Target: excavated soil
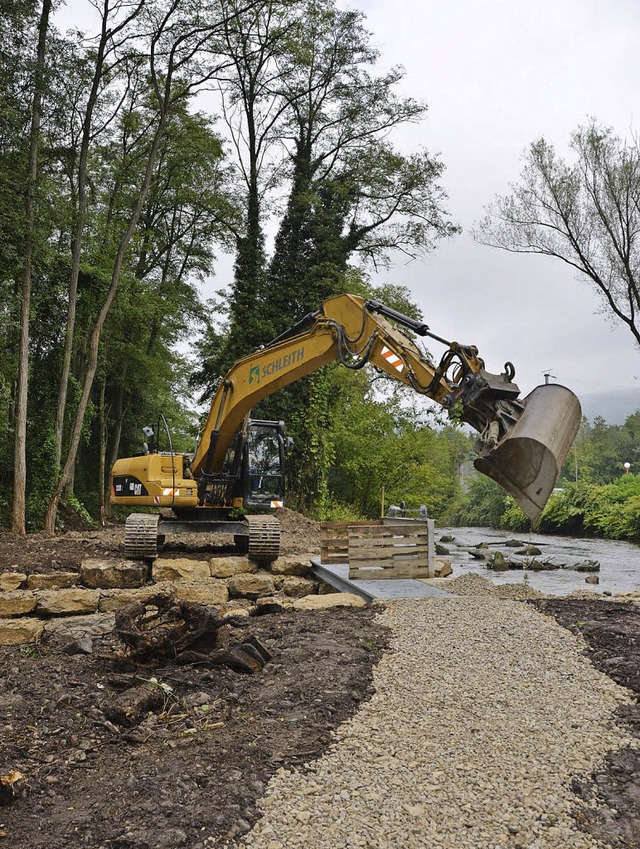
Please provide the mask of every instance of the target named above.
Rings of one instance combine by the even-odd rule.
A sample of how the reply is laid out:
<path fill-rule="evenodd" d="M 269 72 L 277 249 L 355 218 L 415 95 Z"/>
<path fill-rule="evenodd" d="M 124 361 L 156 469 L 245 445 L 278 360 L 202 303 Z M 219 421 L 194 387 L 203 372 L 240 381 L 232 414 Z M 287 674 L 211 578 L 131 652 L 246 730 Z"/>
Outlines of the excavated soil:
<path fill-rule="evenodd" d="M 16 783 L 16 799 L 0 789 L 0 842 L 15 849 L 166 849 L 214 847 L 249 830 L 256 818 L 257 803 L 270 776 L 279 769 L 310 762 L 325 751 L 333 731 L 372 693 L 372 669 L 387 643 L 387 634 L 371 611 L 335 610 L 325 612 L 272 614 L 240 620 L 231 640 L 254 634 L 273 656 L 256 676 L 198 666 L 134 666 L 124 658 L 113 658 L 117 644 L 111 634 L 94 640 L 92 654 L 66 654 L 64 641 L 54 637 L 36 647 L 0 648 L 0 777 L 15 769 L 25 777 Z M 527 601 L 585 639 L 590 659 L 598 668 L 640 697 L 640 610 L 632 605 L 603 600 L 553 598 Z M 640 848 L 640 761 L 636 748 L 612 755 L 589 783 L 576 783 L 573 789 L 584 800 L 600 795 L 615 812 L 605 821 L 586 815 L 580 826 L 615 849 Z M 122 556 L 122 529 L 114 526 L 107 529 L 71 532 L 55 538 L 35 534 L 23 539 L 0 533 L 0 571 L 40 572 L 77 569 L 84 557 Z M 153 678 L 163 693 L 163 704 L 135 727 L 122 727 L 107 720 L 110 704 L 126 689 Z M 285 553 L 316 552 L 319 547 L 318 526 L 290 510 L 280 512 Z M 219 553 L 231 550 L 197 538 L 168 547 L 179 556 L 215 549 Z M 618 720 L 640 735 L 640 708 L 636 703 L 621 711 Z"/>

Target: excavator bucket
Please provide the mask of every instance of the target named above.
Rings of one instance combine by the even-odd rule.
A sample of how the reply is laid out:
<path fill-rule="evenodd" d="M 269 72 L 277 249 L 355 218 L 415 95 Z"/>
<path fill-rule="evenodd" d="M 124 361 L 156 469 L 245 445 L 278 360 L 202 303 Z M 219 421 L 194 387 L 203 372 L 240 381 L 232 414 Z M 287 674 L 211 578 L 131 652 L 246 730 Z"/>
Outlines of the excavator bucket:
<path fill-rule="evenodd" d="M 552 492 L 581 422 L 581 408 L 577 397 L 566 387 L 556 384 L 544 384 L 533 390 L 523 401 L 524 410 L 520 418 L 500 444 L 487 454 L 476 459 L 474 463 L 475 468 L 492 478 L 511 495 L 533 524 L 537 522 Z"/>

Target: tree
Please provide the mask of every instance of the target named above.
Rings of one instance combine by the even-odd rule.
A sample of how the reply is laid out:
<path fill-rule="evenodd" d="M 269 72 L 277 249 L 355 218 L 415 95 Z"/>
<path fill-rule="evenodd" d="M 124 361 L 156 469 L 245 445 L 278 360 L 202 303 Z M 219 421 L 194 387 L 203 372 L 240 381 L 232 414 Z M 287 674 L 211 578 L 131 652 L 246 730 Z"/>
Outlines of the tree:
<path fill-rule="evenodd" d="M 291 167 L 290 189 L 285 213 L 280 223 L 269 271 L 269 301 L 274 335 L 325 298 L 343 288 L 349 259 L 383 263 L 394 250 L 414 255 L 432 248 L 436 239 L 457 232 L 442 209 L 446 196 L 437 182 L 445 166 L 424 151 L 405 157 L 395 150 L 389 138 L 395 127 L 425 119 L 426 105 L 396 93 L 404 72 L 397 67 L 378 77 L 369 71 L 379 57 L 364 26 L 362 13 L 338 9 L 331 0 L 309 0 L 307 10 L 291 31 L 287 53 L 280 58 L 282 96 L 287 104 L 281 131 Z"/>
<path fill-rule="evenodd" d="M 593 121 L 573 134 L 571 144 L 575 162 L 568 162 L 557 155 L 552 145 L 541 139 L 530 145 L 521 177 L 510 195 L 497 197 L 473 235 L 481 242 L 517 253 L 535 253 L 557 258 L 570 266 L 594 285 L 611 317 L 625 325 L 640 346 L 640 142 L 635 138 L 629 143 Z"/>
<path fill-rule="evenodd" d="M 23 263 L 22 267 L 20 333 L 18 364 L 18 391 L 15 420 L 14 469 L 13 533 L 25 534 L 26 477 L 27 406 L 29 371 L 29 326 L 31 303 L 32 273 L 37 209 L 38 161 L 40 146 L 40 131 L 45 71 L 45 55 L 51 0 L 43 0 L 38 29 L 38 40 L 33 79 L 33 92 L 28 163 L 26 178 Z"/>
<path fill-rule="evenodd" d="M 181 106 L 218 73 L 224 64 L 212 46 L 226 19 L 200 10 L 199 5 L 168 0 L 145 9 L 147 27 L 146 43 L 139 44 L 138 53 L 147 59 L 146 71 L 151 89 L 147 123 L 141 127 L 132 149 L 127 150 L 128 159 L 142 161 L 140 182 L 136 184 L 131 207 L 118 223 L 113 244 L 113 254 L 108 284 L 89 336 L 82 387 L 65 461 L 49 501 L 45 519 L 45 530 L 53 534 L 60 497 L 72 478 L 98 362 L 99 347 L 103 328 L 119 286 L 128 253 L 151 187 L 157 160 L 164 137 Z M 137 98 L 139 92 L 133 87 L 127 96 Z"/>

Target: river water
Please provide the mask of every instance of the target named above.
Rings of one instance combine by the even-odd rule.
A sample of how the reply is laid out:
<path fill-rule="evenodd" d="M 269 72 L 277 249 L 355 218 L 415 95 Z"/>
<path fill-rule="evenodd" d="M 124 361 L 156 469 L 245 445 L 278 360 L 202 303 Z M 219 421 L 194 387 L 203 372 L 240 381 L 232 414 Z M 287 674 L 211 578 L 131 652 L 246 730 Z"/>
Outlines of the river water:
<path fill-rule="evenodd" d="M 632 543 L 606 540 L 553 536 L 531 533 L 504 532 L 487 528 L 467 527 L 453 528 L 437 527 L 435 537 L 438 542 L 445 533 L 455 538 L 454 543 L 441 543 L 448 547 L 454 578 L 471 572 L 489 579 L 496 584 L 523 582 L 526 574 L 529 586 L 546 594 L 563 595 L 579 590 L 617 593 L 640 589 L 640 545 Z M 505 541 L 514 539 L 520 540 L 525 545 L 532 544 L 541 549 L 542 555 L 539 559 L 557 557 L 571 563 L 594 559 L 600 563 L 599 585 L 592 585 L 585 582 L 586 574 L 564 569 L 542 572 L 511 570 L 497 573 L 487 569 L 481 561 L 473 559 L 467 550 L 483 542 L 488 543 L 491 551 L 500 550 L 510 559 L 522 559 L 512 556 L 515 549 L 504 546 Z"/>

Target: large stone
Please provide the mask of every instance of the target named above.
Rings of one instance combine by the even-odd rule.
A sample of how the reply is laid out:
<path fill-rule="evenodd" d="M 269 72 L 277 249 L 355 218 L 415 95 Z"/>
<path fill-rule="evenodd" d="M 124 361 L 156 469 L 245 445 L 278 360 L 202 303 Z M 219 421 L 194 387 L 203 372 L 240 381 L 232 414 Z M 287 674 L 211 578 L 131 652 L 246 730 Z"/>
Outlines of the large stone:
<path fill-rule="evenodd" d="M 453 571 L 451 561 L 447 559 L 435 558 L 434 577 L 443 578 L 451 575 Z"/>
<path fill-rule="evenodd" d="M 255 610 L 255 603 L 248 599 L 237 598 L 226 603 L 217 605 L 219 615 L 223 617 L 240 616 L 249 616 Z"/>
<path fill-rule="evenodd" d="M 208 580 L 211 576 L 209 564 L 207 561 L 198 561 L 185 558 L 170 559 L 162 558 L 158 558 L 154 563 L 152 569 L 152 577 L 155 582 L 166 581 L 184 581 L 199 582 Z"/>
<path fill-rule="evenodd" d="M 178 599 L 209 606 L 223 604 L 228 601 L 229 594 L 225 580 L 210 579 L 207 581 L 194 583 L 188 582 L 180 582 L 175 585 L 175 594 Z"/>
<path fill-rule="evenodd" d="M 334 593 L 327 595 L 312 595 L 296 600 L 293 604 L 293 608 L 298 611 L 321 610 L 337 607 L 362 608 L 366 606 L 365 600 L 359 596 L 349 593 Z"/>
<path fill-rule="evenodd" d="M 280 575 L 307 577 L 311 576 L 311 554 L 305 555 L 290 555 L 280 557 L 270 565 L 270 570 L 273 574 Z"/>
<path fill-rule="evenodd" d="M 23 582 L 27 580 L 27 576 L 25 573 L 13 572 L 6 572 L 0 575 L 0 590 L 4 592 L 10 592 L 18 589 Z"/>
<path fill-rule="evenodd" d="M 283 580 L 281 588 L 285 595 L 294 598 L 301 598 L 314 593 L 315 589 L 315 585 L 312 581 L 302 577 L 294 576 L 286 576 Z"/>
<path fill-rule="evenodd" d="M 29 590 L 45 590 L 75 587 L 79 579 L 79 573 L 75 572 L 56 572 L 48 574 L 33 574 L 28 576 L 26 585 Z"/>
<path fill-rule="evenodd" d="M 36 610 L 38 614 L 53 615 L 87 614 L 96 612 L 101 594 L 96 590 L 72 588 L 37 592 L 37 603 Z"/>
<path fill-rule="evenodd" d="M 48 620 L 44 626 L 44 632 L 46 636 L 55 634 L 58 638 L 77 640 L 101 636 L 112 632 L 115 625 L 115 613 L 96 613 L 94 614 L 67 617 Z"/>
<path fill-rule="evenodd" d="M 37 641 L 41 636 L 44 626 L 42 621 L 35 618 L 28 617 L 28 618 L 0 620 L 0 646 L 19 645 Z"/>
<path fill-rule="evenodd" d="M 277 595 L 275 596 L 269 596 L 260 598 L 256 600 L 256 615 L 262 615 L 268 613 L 278 613 L 293 607 L 293 602 L 291 598 L 286 598 L 282 595 Z"/>
<path fill-rule="evenodd" d="M 24 615 L 33 611 L 36 605 L 36 598 L 34 594 L 28 591 L 15 591 L 0 595 L 0 617 L 11 617 Z"/>
<path fill-rule="evenodd" d="M 210 573 L 213 578 L 228 578 L 238 574 L 256 572 L 259 568 L 257 563 L 249 560 L 245 557 L 235 556 L 229 557 L 214 557 L 209 561 Z"/>
<path fill-rule="evenodd" d="M 172 582 L 166 582 L 166 584 L 154 584 L 138 588 L 126 589 L 114 589 L 102 591 L 100 595 L 99 606 L 98 608 L 101 613 L 108 613 L 116 611 L 134 602 L 145 603 L 149 597 L 164 591 L 173 592 L 176 585 Z"/>
<path fill-rule="evenodd" d="M 272 575 L 266 572 L 259 572 L 251 574 L 239 574 L 229 578 L 228 583 L 229 594 L 232 598 L 241 597 L 255 599 L 265 596 L 272 596 L 275 591 L 275 583 Z"/>
<path fill-rule="evenodd" d="M 142 587 L 149 577 L 149 568 L 147 563 L 122 559 L 86 559 L 81 563 L 80 576 L 81 582 L 84 586 L 95 589 L 128 588 Z"/>

